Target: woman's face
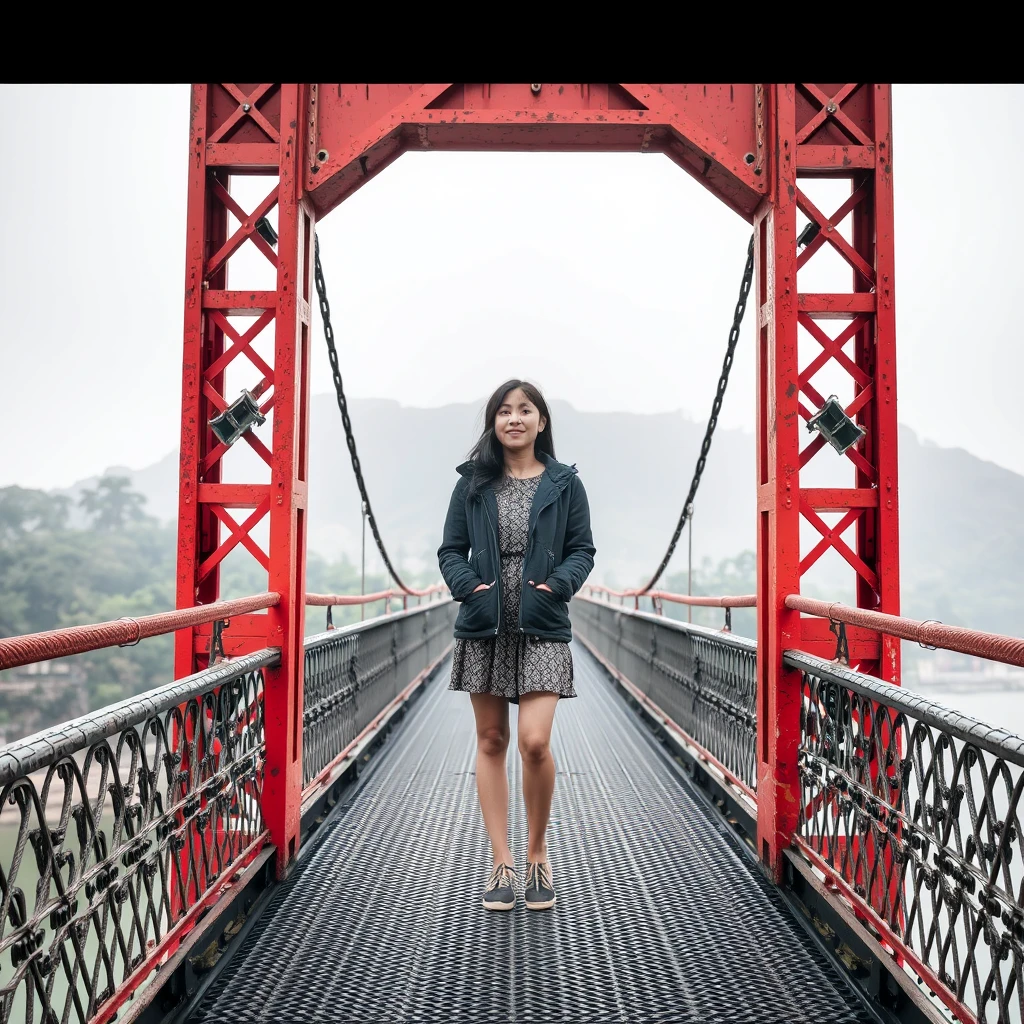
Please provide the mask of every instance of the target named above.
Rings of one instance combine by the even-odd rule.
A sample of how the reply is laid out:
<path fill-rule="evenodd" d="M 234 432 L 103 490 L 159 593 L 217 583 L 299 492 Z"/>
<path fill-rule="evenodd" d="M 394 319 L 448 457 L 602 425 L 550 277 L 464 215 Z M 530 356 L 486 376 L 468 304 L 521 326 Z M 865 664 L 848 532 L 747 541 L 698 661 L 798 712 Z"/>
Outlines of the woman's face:
<path fill-rule="evenodd" d="M 524 450 L 532 450 L 537 436 L 546 427 L 546 421 L 521 388 L 516 388 L 505 395 L 495 415 L 494 430 L 501 444 L 512 453 Z"/>

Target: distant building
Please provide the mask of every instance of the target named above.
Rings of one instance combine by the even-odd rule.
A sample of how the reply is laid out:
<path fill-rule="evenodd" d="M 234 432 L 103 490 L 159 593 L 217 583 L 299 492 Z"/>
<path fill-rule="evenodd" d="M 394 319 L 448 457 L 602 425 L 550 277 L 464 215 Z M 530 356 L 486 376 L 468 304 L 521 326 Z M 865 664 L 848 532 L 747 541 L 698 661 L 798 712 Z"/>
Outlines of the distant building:
<path fill-rule="evenodd" d="M 929 657 L 921 657 L 916 660 L 912 670 L 906 675 L 905 684 L 914 683 L 921 686 L 966 691 L 1024 689 L 1024 668 L 969 657 L 937 650 Z"/>

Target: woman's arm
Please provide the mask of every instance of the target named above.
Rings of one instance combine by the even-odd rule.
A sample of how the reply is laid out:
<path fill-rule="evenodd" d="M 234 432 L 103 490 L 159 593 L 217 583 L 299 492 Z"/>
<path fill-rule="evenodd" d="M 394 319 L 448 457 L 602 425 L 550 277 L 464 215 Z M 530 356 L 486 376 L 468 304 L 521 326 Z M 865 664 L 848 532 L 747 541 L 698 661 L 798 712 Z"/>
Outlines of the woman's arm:
<path fill-rule="evenodd" d="M 559 599 L 568 602 L 583 585 L 593 568 L 596 550 L 592 537 L 588 499 L 583 485 L 578 476 L 574 476 L 570 484 L 571 490 L 570 503 L 563 546 L 563 561 L 544 581 Z"/>
<path fill-rule="evenodd" d="M 468 563 L 467 556 L 471 546 L 466 513 L 466 494 L 469 481 L 464 477 L 459 480 L 453 492 L 444 527 L 443 541 L 438 550 L 439 567 L 443 578 L 455 601 L 462 601 L 478 586 L 484 583 Z"/>

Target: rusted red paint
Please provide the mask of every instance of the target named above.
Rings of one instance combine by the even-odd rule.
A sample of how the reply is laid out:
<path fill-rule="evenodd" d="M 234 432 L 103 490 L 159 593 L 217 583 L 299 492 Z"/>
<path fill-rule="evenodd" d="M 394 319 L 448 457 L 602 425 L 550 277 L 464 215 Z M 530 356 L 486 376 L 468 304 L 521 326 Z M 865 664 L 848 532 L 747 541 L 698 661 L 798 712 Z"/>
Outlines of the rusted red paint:
<path fill-rule="evenodd" d="M 788 648 L 810 649 L 823 656 L 834 643 L 814 624 L 802 623 L 787 596 L 799 593 L 801 576 L 829 549 L 837 551 L 849 565 L 857 582 L 857 603 L 864 608 L 899 608 L 895 329 L 891 296 L 893 262 L 891 180 L 889 164 L 890 97 L 888 87 L 852 83 L 833 86 L 806 84 L 773 86 L 769 114 L 769 198 L 755 219 L 759 323 L 758 357 L 758 567 L 759 651 L 758 656 L 759 852 L 776 879 L 798 814 L 796 760 L 799 741 L 799 687 L 795 674 L 783 666 L 782 653 Z M 839 364 L 852 378 L 854 394 L 846 412 L 867 428 L 867 438 L 845 454 L 855 467 L 854 487 L 801 489 L 800 472 L 826 445 L 819 435 L 800 449 L 800 424 L 825 402 L 813 379 L 824 366 Z M 851 636 L 851 656 L 857 668 L 899 683 L 899 654 L 891 638 L 862 622 L 857 636 Z M 851 267 L 849 292 L 826 294 L 800 293 L 798 272 L 829 246 Z M 826 176 L 852 179 L 851 194 L 835 212 L 820 211 L 800 187 L 801 179 Z M 818 235 L 797 255 L 795 233 L 797 209 L 819 227 Z M 803 368 L 798 365 L 797 326 L 822 347 Z M 821 539 L 802 555 L 798 537 L 801 518 L 815 527 Z M 833 339 L 816 322 L 828 319 L 849 319 L 850 325 Z M 845 240 L 836 227 L 852 213 L 853 240 Z M 842 512 L 837 525 L 826 525 L 819 512 Z M 848 546 L 840 535 L 853 525 L 857 544 Z M 851 358 L 842 349 L 851 339 L 855 347 Z"/>
<path fill-rule="evenodd" d="M 192 627 L 271 607 L 278 603 L 280 594 L 265 593 L 239 599 L 144 616 L 62 628 L 43 632 L 0 639 L 0 670 L 110 647 L 136 644 L 142 639 L 178 631 L 185 633 Z"/>
<path fill-rule="evenodd" d="M 107 1024 L 118 1018 L 119 1012 L 147 981 L 155 968 L 159 966 L 167 973 L 167 964 L 202 917 L 208 915 L 215 919 L 231 902 L 264 860 L 260 855 L 270 840 L 269 831 L 256 838 L 234 863 L 230 871 L 224 873 L 170 930 L 148 951 L 144 960 L 118 987 L 109 999 L 97 1008 L 90 1024 Z M 135 1019 L 151 1000 L 152 992 L 132 1005 L 124 1018 L 126 1022 Z M 159 983 L 152 985 L 153 993 L 159 989 Z"/>
<path fill-rule="evenodd" d="M 799 741 L 799 677 L 784 666 L 782 654 L 799 640 L 799 616 L 785 609 L 783 597 L 799 588 L 799 413 L 797 341 L 796 179 L 796 98 L 794 85 L 771 86 L 768 107 L 768 197 L 755 216 L 755 304 L 760 313 L 756 348 L 757 412 L 758 433 L 756 463 L 759 503 L 757 539 L 758 664 L 757 668 L 758 850 L 768 872 L 780 878 L 783 852 L 796 825 L 800 794 L 796 758 Z"/>
<path fill-rule="evenodd" d="M 799 591 L 801 574 L 829 547 L 840 550 L 858 579 L 858 604 L 899 612 L 890 115 L 888 86 L 846 85 L 543 84 L 537 93 L 527 84 L 362 84 L 203 86 L 194 87 L 186 274 L 178 598 L 181 607 L 217 598 L 219 562 L 228 548 L 243 545 L 268 569 L 268 589 L 282 594 L 263 638 L 250 622 L 232 643 L 281 645 L 283 662 L 268 681 L 268 782 L 265 811 L 284 869 L 296 833 L 301 779 L 301 652 L 305 553 L 310 272 L 314 217 L 322 216 L 409 149 L 621 150 L 665 153 L 755 227 L 758 391 L 758 528 L 760 853 L 776 875 L 798 813 L 796 764 L 800 689 L 780 656 L 806 637 L 799 616 L 784 600 Z M 205 425 L 212 411 L 224 406 L 223 371 L 232 360 L 252 357 L 252 333 L 228 330 L 228 313 L 275 319 L 274 365 L 256 363 L 276 419 L 272 450 L 249 433 L 244 438 L 272 469 L 271 485 L 223 485 L 219 473 L 224 452 Z M 839 363 L 856 382 L 849 413 L 869 428 L 868 440 L 848 453 L 857 475 L 855 487 L 802 491 L 799 470 L 823 448 L 819 437 L 800 450 L 801 425 L 822 398 L 812 379 L 822 366 Z M 223 271 L 240 246 L 250 241 L 278 268 L 275 292 L 229 291 Z M 853 279 L 848 293 L 800 294 L 797 272 L 829 244 L 849 263 Z M 851 643 L 861 667 L 899 681 L 898 647 L 868 629 Z M 838 211 L 820 211 L 800 187 L 800 178 L 826 175 L 855 177 L 854 193 Z M 254 212 L 236 208 L 225 185 L 227 171 L 281 176 Z M 818 516 L 823 510 L 840 512 L 857 525 L 857 544 L 848 546 Z M 276 252 L 253 231 L 257 217 L 277 204 L 280 236 Z M 853 358 L 816 326 L 823 319 L 848 319 Z M 175 665 L 181 675 L 197 666 L 201 634 L 179 641 Z M 818 237 L 797 257 L 796 217 L 798 208 L 822 227 Z M 822 345 L 809 367 L 798 367 L 797 323 Z M 247 536 L 261 511 L 270 516 L 271 550 L 263 554 Z M 800 516 L 818 525 L 823 540 L 800 560 Z M 832 229 L 852 210 L 856 229 L 849 243 Z M 227 509 L 254 509 L 243 527 L 230 525 Z M 239 218 L 239 229 L 228 237 L 227 211 Z M 820 647 L 827 639 L 807 630 L 806 641 Z"/>
<path fill-rule="evenodd" d="M 899 638 L 915 641 L 922 644 L 1007 664 L 1024 667 L 1024 639 L 930 621 L 921 621 L 861 608 L 853 608 L 837 602 L 820 601 L 792 594 L 786 599 L 787 608 L 832 621 L 837 621 L 875 631 L 890 639 Z"/>
<path fill-rule="evenodd" d="M 545 83 L 535 95 L 528 84 L 318 84 L 315 118 L 317 144 L 306 151 L 315 154 L 306 169 L 306 187 L 320 217 L 409 149 L 463 150 L 570 150 L 663 152 L 748 220 L 767 190 L 759 164 L 755 85 L 604 84 Z M 316 161 L 316 153 L 328 153 L 326 160 Z"/>

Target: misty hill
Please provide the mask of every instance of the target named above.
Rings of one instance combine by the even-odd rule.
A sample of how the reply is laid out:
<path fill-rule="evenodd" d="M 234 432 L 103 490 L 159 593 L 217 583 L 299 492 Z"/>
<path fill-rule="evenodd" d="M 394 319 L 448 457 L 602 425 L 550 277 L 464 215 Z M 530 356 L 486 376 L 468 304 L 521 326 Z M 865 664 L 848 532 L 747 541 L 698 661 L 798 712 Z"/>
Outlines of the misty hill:
<path fill-rule="evenodd" d="M 960 451 L 922 443 L 908 428 L 900 428 L 901 563 L 904 611 L 908 614 L 1019 635 L 1024 629 L 1024 533 L 1019 526 L 1019 510 L 1024 507 L 1024 477 Z M 576 464 L 590 497 L 597 555 L 594 579 L 621 585 L 641 584 L 661 558 L 684 500 L 706 425 L 681 414 L 584 413 L 559 400 L 551 403 L 556 451 L 560 460 Z M 422 409 L 402 407 L 392 400 L 355 400 L 349 404 L 363 471 L 382 535 L 396 564 L 412 569 L 432 565 L 458 464 L 476 437 L 481 403 Z M 694 562 L 721 559 L 755 547 L 754 440 L 750 432 L 718 428 L 697 499 L 694 530 Z M 361 537 L 360 505 L 334 395 L 317 395 L 311 401 L 309 546 L 329 558 L 345 553 L 358 563 Z M 164 520 L 176 518 L 178 457 L 172 453 L 143 470 L 110 469 L 132 479 L 133 487 L 148 496 L 148 511 Z M 851 601 L 850 573 L 833 551 L 806 577 L 806 591 Z M 827 448 L 807 467 L 805 485 L 849 484 L 846 461 Z M 231 479 L 262 480 L 268 472 L 243 443 L 233 450 Z M 670 571 L 686 570 L 686 533 L 684 533 Z M 367 571 L 379 566 L 368 532 Z M 95 478 L 77 483 L 67 494 L 95 484 Z"/>

